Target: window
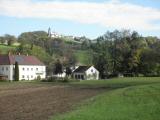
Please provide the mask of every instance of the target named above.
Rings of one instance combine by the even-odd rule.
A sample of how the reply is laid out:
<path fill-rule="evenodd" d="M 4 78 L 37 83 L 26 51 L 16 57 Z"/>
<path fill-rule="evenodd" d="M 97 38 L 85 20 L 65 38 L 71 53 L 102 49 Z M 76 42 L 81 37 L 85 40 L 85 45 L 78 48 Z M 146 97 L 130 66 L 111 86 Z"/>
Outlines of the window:
<path fill-rule="evenodd" d="M 93 72 L 93 69 L 91 69 L 91 72 Z"/>
<path fill-rule="evenodd" d="M 6 67 L 6 71 L 8 71 L 8 67 Z"/>
<path fill-rule="evenodd" d="M 30 69 L 33 71 L 33 68 Z"/>
<path fill-rule="evenodd" d="M 24 72 L 25 69 L 26 68 L 22 68 Z"/>
<path fill-rule="evenodd" d="M 81 75 L 78 75 L 78 79 L 82 78 L 81 77 Z"/>
<path fill-rule="evenodd" d="M 22 78 L 25 78 L 24 74 L 23 76 L 22 74 Z"/>
<path fill-rule="evenodd" d="M 75 75 L 76 80 L 77 79 L 77 75 Z"/>
<path fill-rule="evenodd" d="M 35 69 L 38 71 L 38 68 Z"/>
<path fill-rule="evenodd" d="M 4 67 L 2 67 L 2 71 L 4 71 Z"/>
<path fill-rule="evenodd" d="M 84 75 L 81 75 L 81 79 L 83 80 L 84 79 Z"/>
<path fill-rule="evenodd" d="M 27 68 L 27 71 L 29 71 L 29 68 Z"/>
<path fill-rule="evenodd" d="M 32 78 L 33 78 L 32 74 L 31 77 Z"/>

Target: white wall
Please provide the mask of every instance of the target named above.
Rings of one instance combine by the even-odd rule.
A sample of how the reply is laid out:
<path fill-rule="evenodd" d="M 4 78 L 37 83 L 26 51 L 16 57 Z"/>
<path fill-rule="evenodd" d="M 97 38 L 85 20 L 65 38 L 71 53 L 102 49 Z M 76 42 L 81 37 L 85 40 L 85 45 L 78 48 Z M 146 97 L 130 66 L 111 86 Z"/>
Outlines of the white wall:
<path fill-rule="evenodd" d="M 99 71 L 97 70 L 92 66 L 85 72 L 88 77 L 87 76 L 87 80 L 91 80 L 95 79 L 94 77 L 90 77 L 96 75 L 96 79 L 97 81 L 99 78 Z"/>
<path fill-rule="evenodd" d="M 44 66 L 39 66 L 25 65 L 19 65 L 19 79 L 22 80 L 33 80 L 37 78 L 39 76 L 42 78 L 40 79 L 44 79 L 46 76 L 46 67 Z"/>
<path fill-rule="evenodd" d="M 11 75 L 11 68 L 10 67 L 12 66 L 8 65 L 0 65 L 0 74 L 6 75 L 8 78 L 6 79 L 10 80 L 12 78 Z"/>
<path fill-rule="evenodd" d="M 74 73 L 73 76 L 75 79 L 79 79 L 75 77 L 78 76 L 82 76 L 85 78 L 83 79 L 87 79 L 85 77 L 86 77 L 84 73 Z M 80 77 L 80 79 L 81 79 L 81 78 Z"/>
<path fill-rule="evenodd" d="M 92 66 L 84 73 L 76 73 L 78 72 L 74 73 L 73 72 L 73 77 L 76 78 L 75 76 L 78 75 L 84 75 L 84 79 L 87 80 L 98 80 L 99 78 L 99 71 Z"/>
<path fill-rule="evenodd" d="M 42 79 L 46 78 L 46 67 L 44 66 L 40 66 L 24 65 L 19 65 L 19 80 L 33 80 L 37 78 L 39 75 Z M 7 75 L 9 80 L 14 80 L 14 65 L 0 65 L 0 74 L 2 74 Z"/>

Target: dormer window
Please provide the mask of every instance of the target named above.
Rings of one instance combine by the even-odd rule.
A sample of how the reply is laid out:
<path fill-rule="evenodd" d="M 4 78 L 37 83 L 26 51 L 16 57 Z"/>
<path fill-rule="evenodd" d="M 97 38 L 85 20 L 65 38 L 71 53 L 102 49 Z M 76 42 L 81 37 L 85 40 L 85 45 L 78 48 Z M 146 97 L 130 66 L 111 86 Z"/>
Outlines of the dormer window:
<path fill-rule="evenodd" d="M 91 69 L 91 72 L 93 72 L 93 69 Z"/>

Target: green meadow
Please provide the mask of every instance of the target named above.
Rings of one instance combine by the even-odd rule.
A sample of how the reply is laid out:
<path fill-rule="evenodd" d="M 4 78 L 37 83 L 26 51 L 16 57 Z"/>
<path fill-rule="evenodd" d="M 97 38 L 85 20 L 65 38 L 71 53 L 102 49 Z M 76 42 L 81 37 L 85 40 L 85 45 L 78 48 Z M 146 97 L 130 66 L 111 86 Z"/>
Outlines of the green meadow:
<path fill-rule="evenodd" d="M 160 116 L 159 118 L 160 112 L 160 78 L 156 77 L 141 77 L 139 78 L 118 78 L 106 80 L 92 81 L 84 81 L 72 83 L 70 84 L 78 87 L 82 87 L 105 88 L 105 92 L 97 96 L 91 98 L 84 102 L 79 104 L 71 111 L 62 115 L 58 115 L 51 120 L 160 120 Z"/>

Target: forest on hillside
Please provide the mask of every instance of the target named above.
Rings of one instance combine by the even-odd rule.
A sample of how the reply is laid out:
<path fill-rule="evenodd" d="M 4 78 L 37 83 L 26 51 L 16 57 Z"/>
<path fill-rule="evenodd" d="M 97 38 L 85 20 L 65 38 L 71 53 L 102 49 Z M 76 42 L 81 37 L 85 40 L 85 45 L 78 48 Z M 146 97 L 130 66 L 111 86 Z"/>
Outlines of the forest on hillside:
<path fill-rule="evenodd" d="M 64 68 L 67 67 L 77 65 L 94 65 L 100 72 L 101 78 L 111 77 L 120 75 L 129 76 L 160 76 L 160 41 L 157 37 L 147 36 L 149 37 L 144 37 L 135 31 L 124 30 L 118 31 L 120 30 L 116 30 L 112 32 L 107 32 L 103 35 L 98 37 L 97 39 L 91 40 L 85 37 L 82 37 L 74 39 L 65 37 L 57 38 L 52 38 L 48 36 L 47 32 L 43 31 L 26 32 L 21 34 L 17 37 L 8 34 L 0 37 L 0 52 L 4 54 L 10 51 L 14 54 L 20 53 L 23 54 L 35 55 L 36 56 L 47 65 L 47 72 L 48 74 L 53 72 L 54 66 L 57 60 L 61 60 L 60 61 Z"/>

